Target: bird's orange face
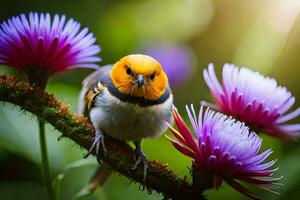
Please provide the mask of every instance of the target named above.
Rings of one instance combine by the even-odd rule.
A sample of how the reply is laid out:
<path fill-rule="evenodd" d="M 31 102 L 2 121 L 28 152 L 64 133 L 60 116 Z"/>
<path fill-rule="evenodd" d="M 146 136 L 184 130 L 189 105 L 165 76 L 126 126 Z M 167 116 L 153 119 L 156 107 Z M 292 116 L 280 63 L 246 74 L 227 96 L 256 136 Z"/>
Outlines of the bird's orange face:
<path fill-rule="evenodd" d="M 129 55 L 122 58 L 114 65 L 111 71 L 111 77 L 114 85 L 121 93 L 136 97 L 143 97 L 148 100 L 156 100 L 164 93 L 166 89 L 168 84 L 168 80 L 166 75 L 162 69 L 160 63 L 153 58 L 149 56 L 138 54 Z"/>

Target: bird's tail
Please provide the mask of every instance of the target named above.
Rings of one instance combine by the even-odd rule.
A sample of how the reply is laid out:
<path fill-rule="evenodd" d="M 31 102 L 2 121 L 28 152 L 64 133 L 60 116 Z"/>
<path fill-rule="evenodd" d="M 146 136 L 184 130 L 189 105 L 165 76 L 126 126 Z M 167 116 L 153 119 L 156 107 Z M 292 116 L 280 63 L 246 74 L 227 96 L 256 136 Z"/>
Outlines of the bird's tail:
<path fill-rule="evenodd" d="M 97 168 L 89 183 L 89 185 L 91 188 L 95 188 L 103 186 L 108 179 L 111 175 L 113 171 L 108 167 L 104 166 L 102 166 Z"/>
<path fill-rule="evenodd" d="M 87 186 L 83 189 L 77 194 L 77 197 L 81 197 L 86 196 L 94 192 L 97 188 L 102 187 L 109 178 L 111 175 L 113 171 L 108 167 L 106 166 L 102 166 L 98 167 L 93 175 L 90 180 Z"/>

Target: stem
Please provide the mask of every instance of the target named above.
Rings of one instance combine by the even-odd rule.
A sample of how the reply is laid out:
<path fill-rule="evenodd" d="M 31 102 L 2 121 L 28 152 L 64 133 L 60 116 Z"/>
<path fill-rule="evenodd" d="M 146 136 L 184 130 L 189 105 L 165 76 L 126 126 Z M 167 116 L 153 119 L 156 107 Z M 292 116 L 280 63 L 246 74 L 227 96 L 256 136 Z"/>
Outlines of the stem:
<path fill-rule="evenodd" d="M 199 190 L 203 192 L 207 190 L 212 188 L 213 186 L 213 180 L 214 174 L 207 172 L 203 172 L 198 170 L 193 167 L 192 171 L 193 183 L 193 187 L 195 190 Z"/>
<path fill-rule="evenodd" d="M 47 151 L 47 147 L 45 133 L 45 121 L 40 119 L 38 119 L 39 127 L 39 135 L 41 152 L 42 166 L 42 174 L 44 183 L 47 189 L 49 200 L 54 200 L 54 194 L 52 186 L 51 176 L 50 172 L 49 163 Z M 45 92 L 46 85 L 48 80 L 49 74 L 46 70 L 37 70 L 34 66 L 33 68 L 29 68 L 27 72 L 26 72 L 30 85 L 35 85 Z"/>
<path fill-rule="evenodd" d="M 44 182 L 44 183 L 46 186 L 48 194 L 50 200 L 54 200 L 54 193 L 52 189 L 51 181 L 51 177 L 50 173 L 49 164 L 48 158 L 46 141 L 45 132 L 45 124 L 43 120 L 38 120 L 39 126 L 40 145 L 41 150 L 42 166 L 42 171 Z"/>

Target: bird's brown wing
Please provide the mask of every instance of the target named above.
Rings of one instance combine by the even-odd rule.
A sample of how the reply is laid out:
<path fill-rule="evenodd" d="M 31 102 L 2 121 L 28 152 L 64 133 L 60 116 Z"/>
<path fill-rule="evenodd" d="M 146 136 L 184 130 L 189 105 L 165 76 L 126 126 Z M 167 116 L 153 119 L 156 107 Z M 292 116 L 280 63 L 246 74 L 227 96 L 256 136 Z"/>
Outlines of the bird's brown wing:
<path fill-rule="evenodd" d="M 88 112 L 92 105 L 95 97 L 105 89 L 107 81 L 108 83 L 110 79 L 110 71 L 112 67 L 112 65 L 107 65 L 94 72 L 89 75 L 83 80 L 82 85 L 83 85 L 79 96 L 77 113 L 79 114 L 83 114 L 88 117 Z"/>

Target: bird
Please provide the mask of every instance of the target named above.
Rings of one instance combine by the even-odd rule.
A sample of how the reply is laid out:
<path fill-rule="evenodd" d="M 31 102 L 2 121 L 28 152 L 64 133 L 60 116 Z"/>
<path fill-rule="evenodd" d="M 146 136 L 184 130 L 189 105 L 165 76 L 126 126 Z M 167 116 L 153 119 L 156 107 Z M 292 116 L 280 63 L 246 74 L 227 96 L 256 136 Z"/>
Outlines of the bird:
<path fill-rule="evenodd" d="M 171 124 L 172 118 L 171 114 L 173 103 L 173 95 L 168 83 L 168 78 L 161 65 L 156 59 L 147 55 L 139 54 L 132 54 L 123 57 L 114 64 L 105 66 L 87 76 L 83 81 L 78 103 L 78 113 L 87 116 L 92 123 L 95 129 L 95 136 L 94 141 L 89 151 L 85 156 L 86 158 L 95 147 L 97 154 L 101 146 L 105 155 L 107 152 L 104 141 L 105 134 L 118 140 L 126 142 L 132 141 L 135 146 L 135 155 L 136 161 L 132 168 L 135 169 L 141 164 L 143 164 L 144 174 L 144 182 L 146 176 L 148 165 L 148 161 L 146 156 L 141 147 L 141 141 L 146 138 L 151 138 L 160 136 L 167 128 L 167 122 Z M 109 177 L 110 169 L 102 170 L 102 177 Z"/>

